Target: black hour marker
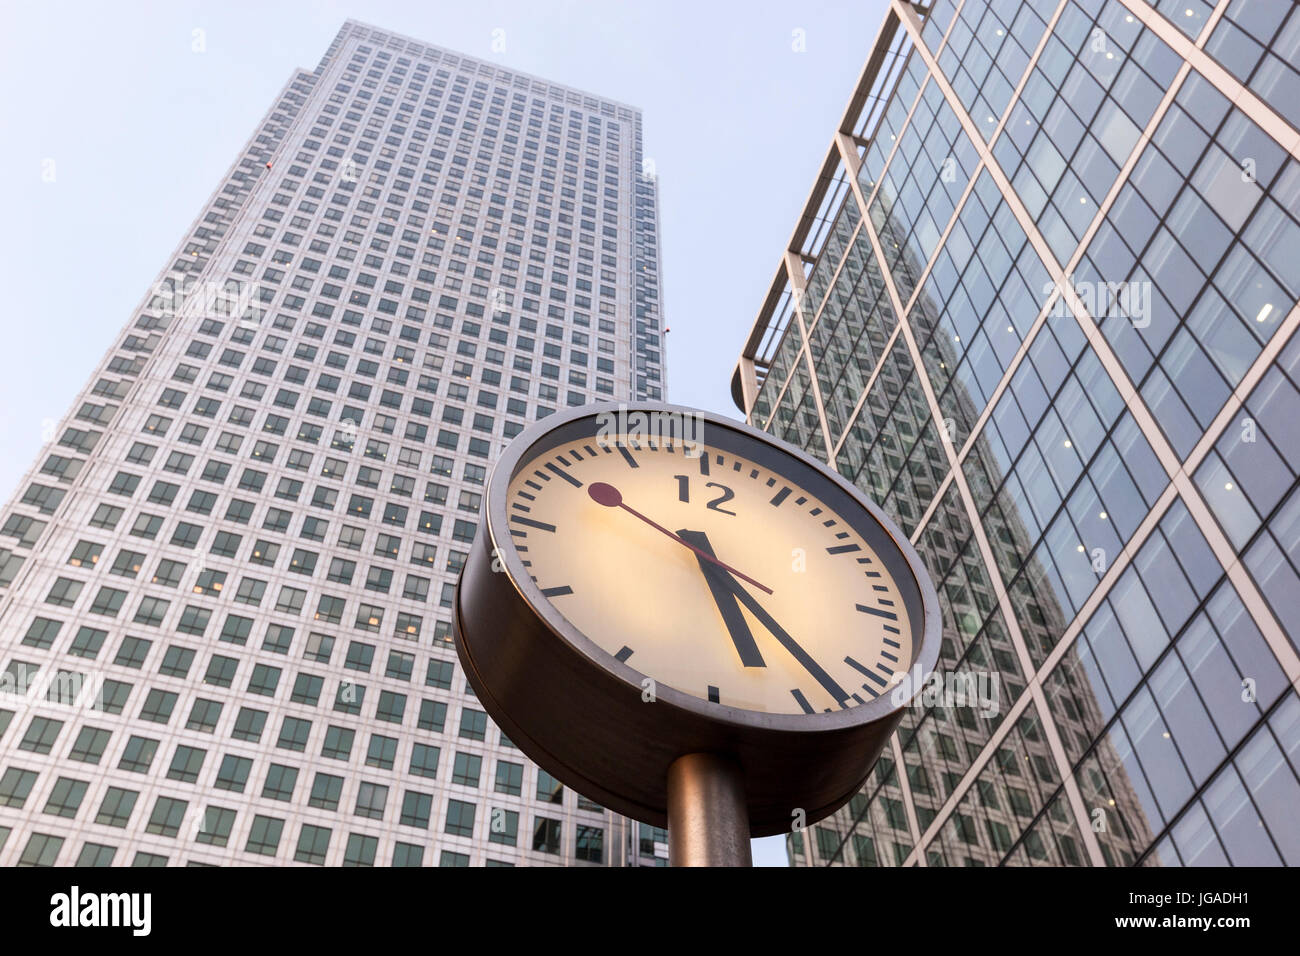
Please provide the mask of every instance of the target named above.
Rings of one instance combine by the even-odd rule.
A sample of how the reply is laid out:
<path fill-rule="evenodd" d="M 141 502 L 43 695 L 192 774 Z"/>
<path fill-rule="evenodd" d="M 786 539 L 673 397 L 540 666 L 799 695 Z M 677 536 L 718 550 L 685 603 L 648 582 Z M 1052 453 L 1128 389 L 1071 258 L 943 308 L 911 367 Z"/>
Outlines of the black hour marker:
<path fill-rule="evenodd" d="M 622 456 L 629 466 L 633 468 L 639 467 L 639 464 L 628 450 L 624 444 L 618 443 L 617 447 Z"/>
<path fill-rule="evenodd" d="M 545 531 L 552 532 L 556 531 L 556 526 L 518 515 L 511 515 L 511 521 L 515 523 L 524 525 Z"/>
<path fill-rule="evenodd" d="M 542 594 L 547 597 L 553 597 L 567 595 L 573 593 L 573 589 L 569 586 L 557 586 L 549 588 L 542 589 Z"/>
<path fill-rule="evenodd" d="M 858 551 L 861 549 L 858 544 L 846 544 L 827 548 L 828 554 L 834 555 Z"/>
<path fill-rule="evenodd" d="M 582 482 L 566 472 L 553 463 L 547 463 L 546 468 L 551 471 L 556 475 L 575 487 L 582 487 Z"/>
<path fill-rule="evenodd" d="M 720 703 L 720 694 L 719 690 L 716 686 L 708 685 L 708 698 L 710 702 L 716 703 Z"/>
<path fill-rule="evenodd" d="M 790 487 L 784 487 L 771 499 L 770 503 L 774 506 L 780 506 L 786 498 L 790 495 L 791 491 Z"/>
<path fill-rule="evenodd" d="M 617 661 L 624 662 L 633 655 L 633 651 L 630 647 L 624 646 L 614 655 Z"/>
<path fill-rule="evenodd" d="M 815 711 L 801 691 L 797 689 L 792 689 L 791 693 L 802 710 L 806 714 L 813 714 Z"/>
<path fill-rule="evenodd" d="M 875 678 L 875 674 L 865 666 L 858 662 L 850 656 L 846 656 L 844 662 L 866 676 Z"/>
<path fill-rule="evenodd" d="M 861 612 L 877 616 L 891 620 L 897 620 L 897 614 L 893 612 L 889 611 L 857 604 L 856 609 Z"/>
<path fill-rule="evenodd" d="M 701 453 L 700 458 L 700 471 L 701 475 L 706 476 L 710 475 L 709 457 L 707 453 Z"/>

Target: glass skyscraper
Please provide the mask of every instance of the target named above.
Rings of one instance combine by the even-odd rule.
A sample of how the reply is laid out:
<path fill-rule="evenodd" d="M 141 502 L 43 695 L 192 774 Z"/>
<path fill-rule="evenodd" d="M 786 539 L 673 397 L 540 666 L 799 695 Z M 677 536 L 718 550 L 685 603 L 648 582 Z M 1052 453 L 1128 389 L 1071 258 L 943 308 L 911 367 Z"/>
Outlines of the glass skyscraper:
<path fill-rule="evenodd" d="M 822 458 L 886 508 L 921 552 L 940 593 L 944 624 L 939 681 L 910 709 L 861 793 L 831 818 L 786 838 L 794 865 L 1272 865 L 1300 863 L 1300 697 L 1300 341 L 1293 334 L 1300 319 L 1300 8 L 1288 3 L 1113 0 L 937 0 L 929 5 L 893 2 L 735 370 L 732 394 L 750 421 Z"/>
<path fill-rule="evenodd" d="M 533 766 L 489 721 L 460 672 L 450 635 L 453 584 L 476 531 L 485 476 L 496 454 L 526 424 L 569 404 L 664 396 L 656 184 L 643 168 L 639 110 L 349 20 L 314 70 L 294 72 L 30 469 L 0 517 L 0 865 L 392 864 L 397 865 L 616 864 L 653 861 L 663 833 L 615 818 Z"/>

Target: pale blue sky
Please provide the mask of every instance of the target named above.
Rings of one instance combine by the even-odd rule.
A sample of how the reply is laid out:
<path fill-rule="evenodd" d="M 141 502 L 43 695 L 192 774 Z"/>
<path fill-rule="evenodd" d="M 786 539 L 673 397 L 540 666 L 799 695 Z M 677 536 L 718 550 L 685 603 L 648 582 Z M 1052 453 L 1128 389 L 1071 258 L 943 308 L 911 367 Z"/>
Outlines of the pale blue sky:
<path fill-rule="evenodd" d="M 7 499 L 42 444 L 43 421 L 60 418 L 151 283 L 207 196 L 293 69 L 314 67 L 341 24 L 349 17 L 638 106 L 643 111 L 645 151 L 659 174 L 669 397 L 674 401 L 736 416 L 729 394 L 729 376 L 883 17 L 886 0 L 831 2 L 508 2 L 305 2 L 278 0 L 199 2 L 0 0 L 0 207 L 6 215 L 0 238 L 4 356 L 0 394 L 0 494 Z M 780 837 L 756 842 L 756 864 L 785 865 Z M 493 52 L 493 30 L 504 29 L 505 49 Z M 204 52 L 194 52 L 195 29 L 203 31 Z M 804 52 L 795 52 L 795 30 L 803 31 Z"/>

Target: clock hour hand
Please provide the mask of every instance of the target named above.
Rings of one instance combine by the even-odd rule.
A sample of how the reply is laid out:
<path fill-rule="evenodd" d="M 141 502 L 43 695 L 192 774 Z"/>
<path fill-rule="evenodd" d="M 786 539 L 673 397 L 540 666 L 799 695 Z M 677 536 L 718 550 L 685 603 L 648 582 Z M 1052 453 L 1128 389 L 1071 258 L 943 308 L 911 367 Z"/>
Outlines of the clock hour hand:
<path fill-rule="evenodd" d="M 727 573 L 706 559 L 705 554 L 716 557 L 705 532 L 678 530 L 677 536 L 697 549 L 697 558 L 699 566 L 743 665 L 747 667 L 765 667 L 764 661 L 737 602 L 737 598 L 726 581 Z"/>
<path fill-rule="evenodd" d="M 839 705 L 843 706 L 850 696 L 775 620 L 748 591 L 743 588 L 733 578 L 725 582 L 734 595 L 795 658 L 818 682 Z"/>

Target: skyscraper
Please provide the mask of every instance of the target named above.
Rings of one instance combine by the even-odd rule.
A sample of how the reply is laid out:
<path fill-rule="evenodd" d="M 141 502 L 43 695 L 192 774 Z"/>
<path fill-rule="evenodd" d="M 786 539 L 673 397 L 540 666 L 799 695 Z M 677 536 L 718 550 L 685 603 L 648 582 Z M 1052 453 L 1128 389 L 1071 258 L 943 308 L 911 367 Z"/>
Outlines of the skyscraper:
<path fill-rule="evenodd" d="M 454 580 L 477 529 L 481 490 L 494 456 L 525 424 L 570 404 L 663 396 L 656 183 L 643 167 L 639 110 L 348 20 L 314 70 L 294 72 L 0 515 L 0 865 L 398 864 L 407 865 L 621 864 L 654 857 L 656 833 L 632 829 L 530 764 L 490 723 L 461 675 L 449 634 Z"/>
<path fill-rule="evenodd" d="M 1271 865 L 1299 863 L 1300 675 L 1300 431 L 1300 223 L 1299 9 L 1284 3 L 1116 0 L 938 0 L 928 5 L 893 1 L 733 375 L 733 396 L 751 421 L 827 461 L 888 510 L 925 558 L 944 605 L 940 681 L 927 682 L 862 792 L 833 817 L 786 839 L 794 865 Z"/>

